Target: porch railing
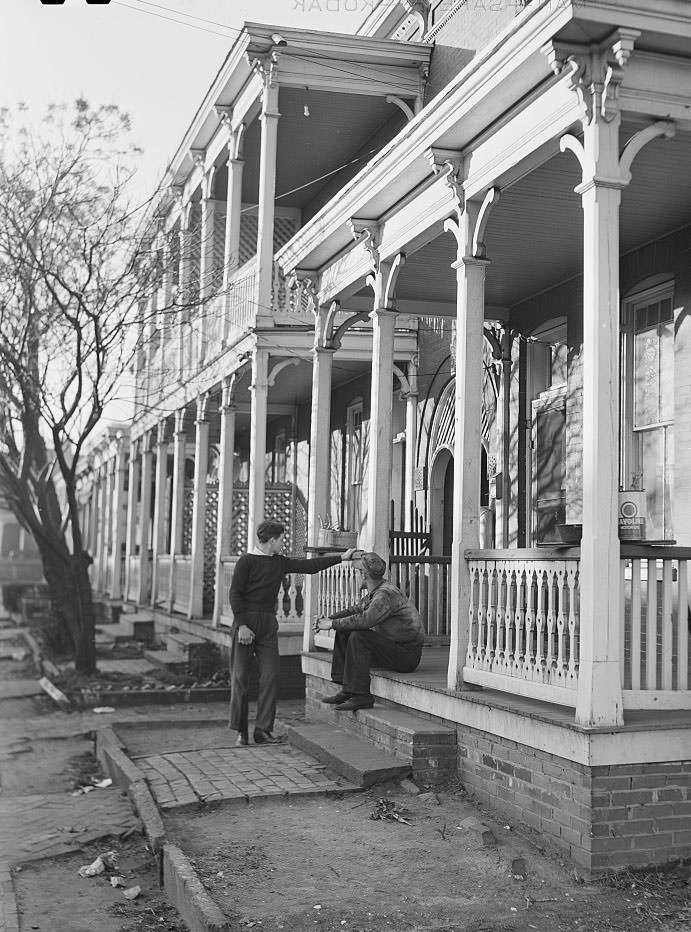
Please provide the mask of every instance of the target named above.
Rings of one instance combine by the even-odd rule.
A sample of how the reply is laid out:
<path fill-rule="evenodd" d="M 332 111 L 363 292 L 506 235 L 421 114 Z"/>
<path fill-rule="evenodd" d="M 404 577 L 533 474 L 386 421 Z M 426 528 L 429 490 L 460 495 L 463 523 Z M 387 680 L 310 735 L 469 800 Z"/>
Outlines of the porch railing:
<path fill-rule="evenodd" d="M 189 611 L 191 592 L 192 562 L 191 556 L 179 555 L 174 557 L 173 591 L 172 594 L 173 610 L 180 612 L 185 612 Z"/>
<path fill-rule="evenodd" d="M 154 585 L 155 590 L 154 605 L 167 605 L 170 600 L 170 579 L 171 555 L 159 555 L 156 560 Z"/>
<path fill-rule="evenodd" d="M 451 556 L 401 556 L 391 555 L 390 560 L 390 579 L 415 605 L 420 613 L 425 629 L 426 636 L 430 639 L 449 639 L 451 627 L 450 588 Z"/>
<path fill-rule="evenodd" d="M 562 552 L 520 551 L 469 551 L 466 555 L 471 583 L 470 626 L 464 678 L 468 682 L 575 707 L 579 657 L 579 551 L 572 556 Z"/>
<path fill-rule="evenodd" d="M 354 602 L 358 600 L 360 594 L 358 573 L 351 562 L 335 564 L 318 574 L 317 616 L 328 616 L 342 610 Z"/>
<path fill-rule="evenodd" d="M 629 545 L 621 547 L 621 600 L 622 606 L 621 629 L 621 668 L 625 707 L 634 709 L 691 708 L 689 649 L 691 617 L 689 611 L 689 563 L 691 559 L 691 548 Z"/>
<path fill-rule="evenodd" d="M 294 573 L 286 576 L 282 583 L 277 602 L 276 615 L 279 624 L 296 623 L 301 623 L 304 616 L 304 603 L 303 599 L 304 575 Z M 235 567 L 239 557 L 234 556 L 224 558 L 221 563 L 220 585 L 221 585 L 220 625 L 232 626 L 233 617 L 229 599 L 229 592 Z"/>
<path fill-rule="evenodd" d="M 139 594 L 140 572 L 140 556 L 129 556 L 129 563 L 127 581 L 127 599 L 136 601 Z"/>

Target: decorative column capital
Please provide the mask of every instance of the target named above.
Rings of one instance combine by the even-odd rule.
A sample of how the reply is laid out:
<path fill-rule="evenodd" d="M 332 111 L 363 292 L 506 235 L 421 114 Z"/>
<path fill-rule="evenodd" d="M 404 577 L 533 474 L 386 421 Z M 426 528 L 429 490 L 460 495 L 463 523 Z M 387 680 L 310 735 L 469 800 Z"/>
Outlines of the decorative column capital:
<path fill-rule="evenodd" d="M 198 396 L 196 404 L 196 416 L 195 423 L 199 425 L 207 423 L 210 398 L 210 392 L 205 392 Z"/>
<path fill-rule="evenodd" d="M 320 352 L 334 352 L 340 348 L 343 335 L 357 322 L 363 322 L 369 320 L 369 312 L 358 312 L 354 313 L 336 327 L 336 318 L 342 309 L 339 301 L 332 301 L 328 307 L 320 305 L 315 312 L 315 333 L 314 350 Z"/>
<path fill-rule="evenodd" d="M 619 115 L 618 91 L 623 80 L 625 67 L 633 51 L 635 42 L 641 33 L 636 29 L 618 28 L 600 44 L 582 45 L 552 40 L 542 48 L 554 73 L 558 75 L 567 74 L 570 86 L 577 93 L 582 111 L 581 118 L 585 126 L 599 119 L 610 122 Z"/>

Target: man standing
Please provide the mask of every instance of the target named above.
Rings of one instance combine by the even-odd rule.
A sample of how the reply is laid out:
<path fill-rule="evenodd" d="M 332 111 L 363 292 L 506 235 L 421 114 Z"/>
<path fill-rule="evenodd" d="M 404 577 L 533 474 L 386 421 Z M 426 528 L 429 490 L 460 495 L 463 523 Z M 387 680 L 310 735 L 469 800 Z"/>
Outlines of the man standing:
<path fill-rule="evenodd" d="M 342 690 L 333 696 L 322 699 L 323 703 L 334 704 L 337 711 L 353 711 L 374 706 L 374 700 L 370 692 L 370 668 L 374 666 L 399 672 L 413 672 L 419 664 L 424 640 L 424 632 L 419 613 L 413 604 L 392 584 L 383 579 L 387 569 L 385 561 L 377 553 L 369 552 L 355 558 L 355 564 L 363 578 L 368 592 L 360 602 L 327 618 L 317 618 L 314 627 L 315 631 L 336 630 L 331 673 L 332 681 L 342 685 Z"/>
<path fill-rule="evenodd" d="M 279 675 L 278 625 L 276 617 L 276 603 L 283 580 L 287 574 L 295 572 L 313 574 L 351 558 L 354 551 L 311 559 L 292 558 L 282 555 L 284 527 L 276 522 L 265 520 L 257 528 L 258 545 L 253 551 L 240 557 L 235 568 L 230 589 L 229 600 L 233 615 L 232 641 L 230 662 L 231 672 L 230 728 L 237 731 L 236 745 L 248 745 L 248 693 L 252 659 L 256 656 L 259 672 L 259 690 L 254 735 L 255 744 L 273 743 L 277 740 L 272 734 L 275 716 Z"/>

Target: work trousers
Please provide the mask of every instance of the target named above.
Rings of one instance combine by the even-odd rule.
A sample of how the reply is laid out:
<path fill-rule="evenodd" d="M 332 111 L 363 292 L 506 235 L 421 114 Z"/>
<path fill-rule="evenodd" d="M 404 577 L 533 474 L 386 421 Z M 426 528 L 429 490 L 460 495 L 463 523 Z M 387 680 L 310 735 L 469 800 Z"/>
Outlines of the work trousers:
<path fill-rule="evenodd" d="M 248 612 L 245 623 L 254 632 L 254 639 L 251 645 L 243 645 L 238 642 L 236 626 L 233 632 L 230 657 L 231 679 L 230 716 L 229 722 L 230 728 L 239 731 L 248 731 L 248 698 L 250 678 L 253 659 L 256 658 L 259 676 L 259 687 L 255 727 L 268 732 L 273 731 L 276 709 L 279 678 L 278 624 L 275 614 L 267 612 Z"/>
<path fill-rule="evenodd" d="M 334 645 L 331 673 L 332 681 L 343 685 L 343 691 L 352 695 L 370 695 L 370 668 L 374 666 L 398 672 L 412 672 L 418 667 L 421 658 L 422 644 L 400 644 L 371 629 L 358 630 L 336 631 Z"/>

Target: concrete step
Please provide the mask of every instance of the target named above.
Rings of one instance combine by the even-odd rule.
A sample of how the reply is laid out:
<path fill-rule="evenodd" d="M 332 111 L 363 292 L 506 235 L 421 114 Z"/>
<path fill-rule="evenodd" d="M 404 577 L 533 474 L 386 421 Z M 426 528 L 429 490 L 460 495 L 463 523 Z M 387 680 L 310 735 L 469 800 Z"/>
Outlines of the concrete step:
<path fill-rule="evenodd" d="M 194 651 L 202 645 L 207 645 L 206 639 L 190 633 L 181 631 L 175 632 L 168 630 L 163 636 L 166 648 L 170 652 L 178 655 L 178 657 L 189 660 Z"/>
<path fill-rule="evenodd" d="M 117 624 L 108 624 L 101 629 L 101 633 L 116 643 L 120 643 L 134 640 L 149 644 L 153 641 L 154 633 L 154 620 L 148 616 L 142 615 L 123 615 Z"/>
<path fill-rule="evenodd" d="M 174 673 L 186 673 L 188 668 L 188 662 L 186 658 L 177 653 L 162 649 L 155 650 L 143 650 L 143 658 L 153 665 L 167 670 Z"/>
<path fill-rule="evenodd" d="M 392 779 L 405 777 L 410 774 L 410 764 L 377 748 L 373 744 L 358 736 L 327 724 L 301 724 L 287 727 L 287 736 L 291 744 L 321 761 L 352 783 L 362 787 L 366 787 Z"/>
<path fill-rule="evenodd" d="M 308 689 L 306 706 L 309 718 L 352 733 L 368 741 L 382 750 L 408 762 L 415 779 L 424 783 L 439 783 L 453 776 L 457 769 L 457 738 L 455 729 L 396 706 L 383 704 L 379 699 L 373 708 L 360 710 L 354 714 L 334 711 L 333 706 L 322 703 L 321 699 L 338 691 L 340 687 L 330 682 L 319 681 L 319 690 L 317 696 L 314 689 Z"/>

